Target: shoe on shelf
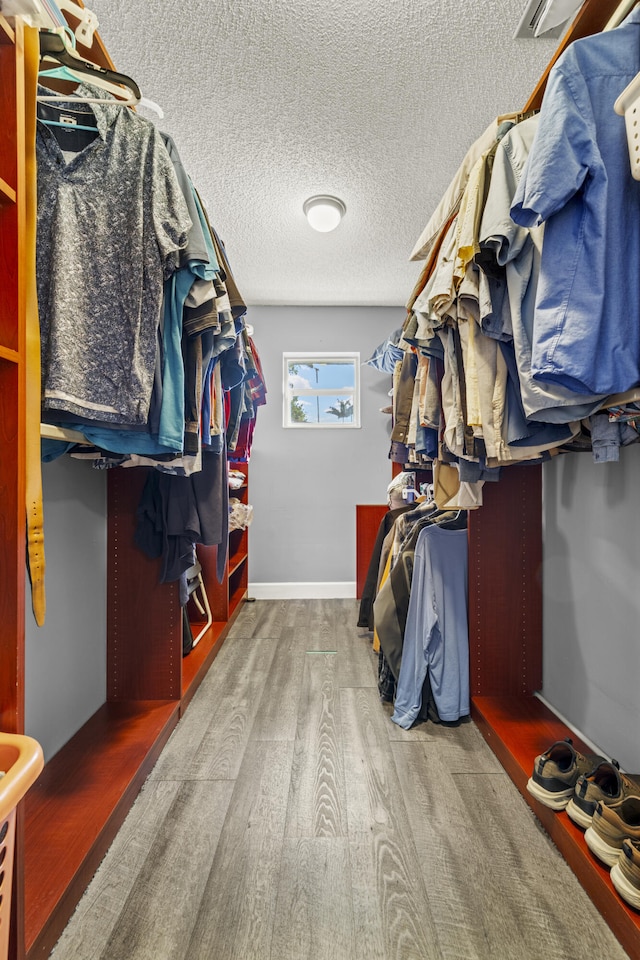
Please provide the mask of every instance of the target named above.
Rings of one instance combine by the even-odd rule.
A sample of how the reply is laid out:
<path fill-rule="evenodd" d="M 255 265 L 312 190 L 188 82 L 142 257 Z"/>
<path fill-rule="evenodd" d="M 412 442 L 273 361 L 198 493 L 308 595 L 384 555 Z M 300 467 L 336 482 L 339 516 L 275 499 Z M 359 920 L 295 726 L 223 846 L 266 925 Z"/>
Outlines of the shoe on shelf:
<path fill-rule="evenodd" d="M 586 830 L 585 837 L 586 842 L 591 852 L 610 867 L 614 866 L 619 859 L 625 839 L 640 840 L 640 796 L 628 796 L 613 808 L 598 802 L 593 816 L 592 825 Z"/>
<path fill-rule="evenodd" d="M 590 773 L 581 775 L 578 779 L 566 809 L 568 815 L 576 824 L 585 829 L 590 826 L 598 802 L 614 808 L 625 798 L 632 795 L 640 796 L 640 783 L 635 782 L 627 776 L 619 771 L 619 765 L 616 760 L 600 762 Z"/>
<path fill-rule="evenodd" d="M 557 811 L 565 809 L 574 792 L 574 788 L 580 776 L 590 773 L 598 763 L 603 761 L 604 757 L 585 756 L 576 751 L 572 744 L 572 740 L 568 738 L 561 741 L 557 741 L 544 753 L 535 758 L 533 773 L 527 784 L 527 791 L 546 806 Z"/>
<path fill-rule="evenodd" d="M 636 840 L 624 839 L 622 847 L 622 852 L 617 862 L 611 867 L 611 880 L 618 893 L 628 904 L 640 911 L 640 842 Z"/>

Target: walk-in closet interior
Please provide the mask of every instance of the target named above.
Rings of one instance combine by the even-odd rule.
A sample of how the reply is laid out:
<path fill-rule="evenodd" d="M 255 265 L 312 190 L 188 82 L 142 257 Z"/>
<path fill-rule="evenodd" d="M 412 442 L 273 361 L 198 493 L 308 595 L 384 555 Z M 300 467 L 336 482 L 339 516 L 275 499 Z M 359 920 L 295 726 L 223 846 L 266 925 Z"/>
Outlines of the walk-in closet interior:
<path fill-rule="evenodd" d="M 185 779 L 198 762 L 185 738 L 191 702 L 214 676 L 249 670 L 276 680 L 251 761 L 275 775 L 290 745 L 274 719 L 292 683 L 284 661 L 265 673 L 256 647 L 304 622 L 315 654 L 342 652 L 350 685 L 342 715 L 377 757 L 379 731 L 437 726 L 441 746 L 451 723 L 492 750 L 486 769 L 507 774 L 516 804 L 549 835 L 624 952 L 640 958 L 640 908 L 624 897 L 572 818 L 530 790 L 534 761 L 559 740 L 640 778 L 639 518 L 635 510 L 640 430 L 639 249 L 640 182 L 636 124 L 640 97 L 640 5 L 629 0 L 436 0 L 208 4 L 200 0 L 0 1 L 0 769 L 0 794 L 18 767 L 12 736 L 40 743 L 45 766 L 15 805 L 15 848 L 0 848 L 0 960 L 29 960 L 49 957 L 111 845 L 123 852 L 137 830 L 126 819 L 148 778 Z M 422 629 L 438 633 L 445 617 L 455 667 L 423 661 Z M 188 958 L 216 955 L 216 937 L 199 915 Z M 326 862 L 320 889 L 331 899 L 357 868 Z M 371 719 L 357 688 L 376 669 L 380 711 Z M 637 820 L 624 848 L 640 877 L 640 801 Z M 336 223 L 312 229 L 318 199 Z M 563 322 L 573 309 L 584 320 L 565 338 Z M 606 137 L 595 120 L 611 98 Z M 350 643 L 366 649 L 367 665 L 358 667 Z M 339 935 L 333 960 L 352 959 Z M 277 934 L 265 951 L 242 956 L 276 957 Z"/>

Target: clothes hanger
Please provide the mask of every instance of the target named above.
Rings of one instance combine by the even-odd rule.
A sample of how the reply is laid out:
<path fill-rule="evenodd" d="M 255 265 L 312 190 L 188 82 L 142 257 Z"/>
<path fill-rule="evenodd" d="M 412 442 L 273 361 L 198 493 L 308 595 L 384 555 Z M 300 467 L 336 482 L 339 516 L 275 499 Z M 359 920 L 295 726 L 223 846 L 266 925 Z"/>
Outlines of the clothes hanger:
<path fill-rule="evenodd" d="M 638 0 L 621 0 L 617 8 L 609 20 L 605 25 L 603 29 L 603 32 L 613 29 L 620 25 L 629 14 L 638 4 Z"/>
<path fill-rule="evenodd" d="M 123 74 L 104 68 L 78 57 L 68 41 L 64 31 L 40 32 L 40 54 L 42 60 L 52 60 L 59 65 L 51 70 L 43 70 L 39 76 L 70 80 L 77 83 L 89 79 L 92 84 L 105 90 L 115 96 L 121 105 L 138 105 L 142 98 L 139 88 L 133 79 Z M 64 96 L 65 102 L 79 102 L 83 103 L 100 102 L 114 102 L 95 98 Z M 39 101 L 54 101 L 62 99 L 59 94 L 49 96 L 38 96 Z M 131 97 L 123 99 L 126 95 L 123 86 L 130 91 Z M 57 73 L 62 70 L 67 71 L 63 74 Z"/>
<path fill-rule="evenodd" d="M 454 513 L 451 511 L 446 511 L 433 519 L 434 524 L 440 526 L 445 527 L 446 524 L 454 524 L 459 520 L 463 512 L 465 515 L 465 526 L 466 524 L 466 515 L 467 511 L 460 508 Z M 458 528 L 451 528 L 454 529 L 465 529 L 462 527 Z"/>
<path fill-rule="evenodd" d="M 41 58 L 59 62 L 59 67 L 40 72 L 39 76 L 61 79 L 76 83 L 81 82 L 89 76 L 92 84 L 106 90 L 116 97 L 120 105 L 135 105 L 145 107 L 156 113 L 160 119 L 164 119 L 164 112 L 158 104 L 142 95 L 137 84 L 129 77 L 101 67 L 77 57 L 74 47 L 65 42 L 65 34 L 68 33 L 73 44 L 74 36 L 69 28 L 40 34 L 40 44 Z M 100 98 L 76 98 L 65 96 L 65 102 L 102 103 L 111 103 L 112 101 Z M 111 82 L 112 79 L 129 87 L 133 96 L 123 100 L 123 87 Z M 59 100 L 60 96 L 43 96 L 36 98 L 42 102 Z M 55 70 L 62 71 L 66 67 L 67 73 L 56 73 Z"/>
<path fill-rule="evenodd" d="M 79 75 L 65 66 L 61 66 L 56 68 L 40 71 L 38 75 L 39 80 L 43 78 L 59 79 L 77 84 L 80 79 Z M 87 103 L 104 102 L 113 103 L 113 100 L 98 98 L 67 97 L 62 94 L 37 96 L 37 102 L 50 102 L 61 101 L 65 104 L 79 102 Z M 72 123 L 40 117 L 38 121 L 48 126 L 53 126 L 96 133 L 97 129 L 95 124 Z"/>
<path fill-rule="evenodd" d="M 71 0 L 57 0 L 56 6 L 59 10 L 68 12 L 80 22 L 74 32 L 75 39 L 80 43 L 89 48 L 92 46 L 94 34 L 99 25 L 98 19 L 94 13 L 86 7 L 81 7 Z"/>
<path fill-rule="evenodd" d="M 616 114 L 624 116 L 632 177 L 636 180 L 640 180 L 640 73 L 638 73 L 619 96 L 615 102 L 614 107 Z"/>

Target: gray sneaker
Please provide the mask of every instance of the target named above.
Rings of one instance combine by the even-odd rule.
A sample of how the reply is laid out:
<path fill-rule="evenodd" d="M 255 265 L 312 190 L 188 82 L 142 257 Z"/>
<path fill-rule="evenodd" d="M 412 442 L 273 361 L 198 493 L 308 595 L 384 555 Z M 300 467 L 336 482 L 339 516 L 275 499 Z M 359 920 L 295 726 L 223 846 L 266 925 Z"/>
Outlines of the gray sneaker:
<path fill-rule="evenodd" d="M 573 794 L 566 808 L 568 815 L 576 824 L 585 829 L 590 826 L 598 801 L 607 806 L 614 807 L 628 796 L 640 796 L 640 785 L 619 771 L 619 766 L 616 760 L 600 762 L 590 773 L 580 776 L 575 786 Z"/>
<path fill-rule="evenodd" d="M 533 773 L 527 784 L 527 791 L 546 806 L 557 811 L 565 809 L 573 795 L 575 786 L 580 776 L 590 773 L 605 758 L 597 756 L 585 756 L 574 749 L 571 738 L 556 742 L 544 753 L 535 758 Z"/>

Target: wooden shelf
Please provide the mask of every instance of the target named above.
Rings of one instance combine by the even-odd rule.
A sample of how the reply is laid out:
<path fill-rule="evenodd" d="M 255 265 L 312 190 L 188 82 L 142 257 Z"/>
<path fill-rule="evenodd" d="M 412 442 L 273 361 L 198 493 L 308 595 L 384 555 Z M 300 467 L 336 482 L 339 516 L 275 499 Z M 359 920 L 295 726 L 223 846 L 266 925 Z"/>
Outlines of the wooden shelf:
<path fill-rule="evenodd" d="M 12 203 L 16 203 L 17 199 L 16 191 L 0 176 L 0 201 L 8 201 Z"/>
<path fill-rule="evenodd" d="M 245 552 L 240 555 L 231 557 L 229 561 L 229 568 L 228 575 L 230 579 L 246 562 L 248 558 L 248 554 Z"/>
<path fill-rule="evenodd" d="M 199 642 L 182 661 L 182 699 L 181 714 L 189 702 L 220 648 L 225 638 L 228 626 L 226 622 L 214 621 Z M 192 630 L 195 636 L 205 623 L 203 622 L 192 621 Z"/>
<path fill-rule="evenodd" d="M 239 612 L 240 605 L 246 596 L 247 590 L 245 585 L 241 583 L 236 590 L 230 593 L 229 602 L 229 618 L 230 620 L 236 616 Z"/>
<path fill-rule="evenodd" d="M 381 521 L 389 509 L 388 505 L 374 504 L 356 505 L 356 598 L 361 599 L 370 561 Z"/>
<path fill-rule="evenodd" d="M 108 848 L 178 719 L 179 703 L 175 701 L 136 701 L 104 704 L 61 750 L 48 762 L 41 776 L 25 798 L 25 940 L 28 959 L 47 958 L 77 902 Z"/>
<path fill-rule="evenodd" d="M 226 622 L 214 621 L 209 629 L 196 646 L 182 661 L 182 685 L 181 716 L 192 698 L 222 646 L 230 627 L 240 611 L 236 609 Z M 204 621 L 198 624 L 195 620 L 192 625 L 194 635 L 203 625 Z"/>
<path fill-rule="evenodd" d="M 592 753 L 591 749 L 574 734 L 537 697 L 495 697 L 479 696 L 472 699 L 472 715 L 486 740 L 525 799 L 563 855 L 600 912 L 631 958 L 640 956 L 640 914 L 630 908 L 618 895 L 610 880 L 609 871 L 591 854 L 584 840 L 584 832 L 574 824 L 565 812 L 557 813 L 541 804 L 527 792 L 526 785 L 531 773 L 535 757 L 546 750 L 554 741 L 570 736 L 579 752 Z"/>
<path fill-rule="evenodd" d="M 0 359 L 13 363 L 18 364 L 20 361 L 20 357 L 18 352 L 10 348 L 0 345 Z"/>

